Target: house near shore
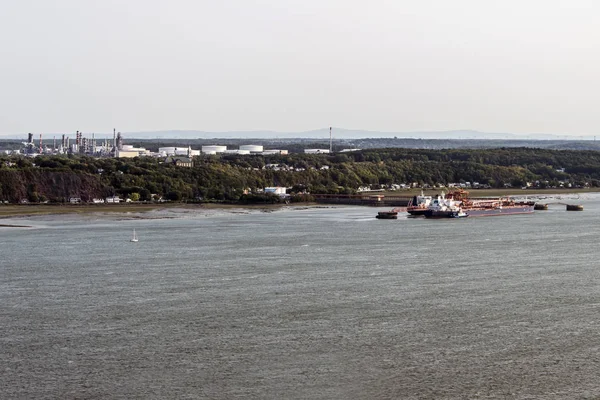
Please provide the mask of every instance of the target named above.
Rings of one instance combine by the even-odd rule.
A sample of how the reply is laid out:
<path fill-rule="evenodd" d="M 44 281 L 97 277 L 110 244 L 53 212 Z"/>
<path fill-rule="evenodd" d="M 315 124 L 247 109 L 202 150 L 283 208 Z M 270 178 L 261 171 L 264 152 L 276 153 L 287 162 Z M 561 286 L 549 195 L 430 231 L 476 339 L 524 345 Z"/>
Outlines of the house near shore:
<path fill-rule="evenodd" d="M 285 197 L 286 195 L 286 191 L 287 191 L 286 187 L 265 187 L 264 189 L 264 193 L 271 193 L 277 195 L 278 195 L 281 197 Z"/>

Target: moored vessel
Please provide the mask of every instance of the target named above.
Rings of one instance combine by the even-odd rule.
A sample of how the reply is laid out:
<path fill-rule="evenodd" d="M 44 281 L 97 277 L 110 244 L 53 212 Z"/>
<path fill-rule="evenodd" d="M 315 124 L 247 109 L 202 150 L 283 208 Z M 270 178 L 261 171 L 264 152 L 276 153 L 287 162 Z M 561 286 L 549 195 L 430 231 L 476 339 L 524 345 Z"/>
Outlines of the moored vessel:
<path fill-rule="evenodd" d="M 450 193 L 445 197 L 461 202 L 461 209 L 471 217 L 486 216 L 515 215 L 513 214 L 529 214 L 534 212 L 535 202 L 525 201 L 517 202 L 510 198 L 499 198 L 469 199 L 468 192 L 463 190 L 458 190 Z"/>
<path fill-rule="evenodd" d="M 421 194 L 412 198 L 409 202 L 407 207 L 407 211 L 410 215 L 415 216 L 423 216 L 427 211 L 430 205 L 432 200 L 432 196 L 425 196 L 421 190 Z"/>
<path fill-rule="evenodd" d="M 438 195 L 430 204 L 423 214 L 426 218 L 462 218 L 470 215 L 462 209 L 462 200 L 457 200 L 452 197 L 445 197 L 442 192 L 442 195 Z"/>

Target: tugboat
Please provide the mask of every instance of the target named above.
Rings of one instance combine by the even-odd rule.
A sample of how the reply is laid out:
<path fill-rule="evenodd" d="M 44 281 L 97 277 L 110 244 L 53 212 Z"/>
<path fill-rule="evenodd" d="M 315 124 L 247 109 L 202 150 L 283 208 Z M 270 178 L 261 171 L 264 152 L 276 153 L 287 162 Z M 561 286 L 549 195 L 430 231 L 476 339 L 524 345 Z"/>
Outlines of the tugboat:
<path fill-rule="evenodd" d="M 376 216 L 377 219 L 397 219 L 398 217 L 398 212 L 396 212 L 392 210 L 393 211 L 380 211 Z"/>
<path fill-rule="evenodd" d="M 399 211 L 403 210 L 403 208 L 395 208 L 390 211 L 380 211 L 376 216 L 377 219 L 397 219 Z"/>

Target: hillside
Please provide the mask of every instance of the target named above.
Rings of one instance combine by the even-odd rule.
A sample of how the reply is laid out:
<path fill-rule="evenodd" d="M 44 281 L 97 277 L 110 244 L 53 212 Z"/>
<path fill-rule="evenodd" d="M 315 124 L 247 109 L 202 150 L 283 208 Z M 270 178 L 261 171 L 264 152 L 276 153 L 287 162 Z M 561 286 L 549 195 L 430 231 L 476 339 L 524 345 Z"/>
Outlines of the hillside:
<path fill-rule="evenodd" d="M 387 148 L 323 155 L 298 154 L 261 156 L 226 155 L 196 157 L 192 168 L 177 167 L 160 159 L 146 157 L 123 159 L 64 156 L 39 156 L 33 159 L 16 156 L 0 156 L 0 200 L 12 202 L 47 200 L 53 202 L 65 202 L 70 197 L 80 197 L 83 201 L 114 195 L 147 201 L 160 198 L 176 201 L 184 200 L 189 201 L 250 201 L 249 192 L 263 200 L 274 201 L 259 194 L 265 187 L 280 186 L 290 188 L 290 193 L 356 193 L 359 188 L 379 188 L 400 185 L 429 187 L 470 182 L 492 188 L 533 186 L 538 188 L 553 187 L 600 187 L 600 151 L 561 151 L 524 148 L 475 149 L 425 149 Z"/>

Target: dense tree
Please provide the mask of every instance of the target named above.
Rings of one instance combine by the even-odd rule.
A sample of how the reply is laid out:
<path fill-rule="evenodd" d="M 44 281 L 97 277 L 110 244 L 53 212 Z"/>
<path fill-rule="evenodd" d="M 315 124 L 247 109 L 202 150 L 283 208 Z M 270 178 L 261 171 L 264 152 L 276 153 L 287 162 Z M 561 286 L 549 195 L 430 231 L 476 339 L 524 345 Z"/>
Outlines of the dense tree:
<path fill-rule="evenodd" d="M 232 155 L 195 157 L 193 168 L 182 168 L 155 158 L 145 157 L 130 159 L 95 158 L 80 156 L 39 156 L 35 158 L 0 156 L 0 200 L 16 202 L 26 199 L 33 201 L 47 199 L 51 201 L 65 201 L 70 197 L 80 197 L 85 201 L 111 195 L 130 196 L 136 193 L 141 201 L 150 201 L 154 195 L 174 201 L 218 200 L 223 201 L 270 201 L 269 197 L 242 195 L 249 191 L 255 195 L 267 186 L 283 186 L 291 188 L 291 193 L 353 193 L 361 186 L 377 187 L 405 183 L 414 183 L 433 185 L 454 182 L 477 182 L 497 187 L 506 185 L 519 186 L 538 181 L 541 186 L 559 185 L 561 181 L 577 185 L 599 186 L 600 182 L 600 151 L 562 151 L 526 148 L 507 148 L 468 150 L 461 149 L 441 150 L 392 148 L 326 155 L 303 154 L 252 156 Z"/>

